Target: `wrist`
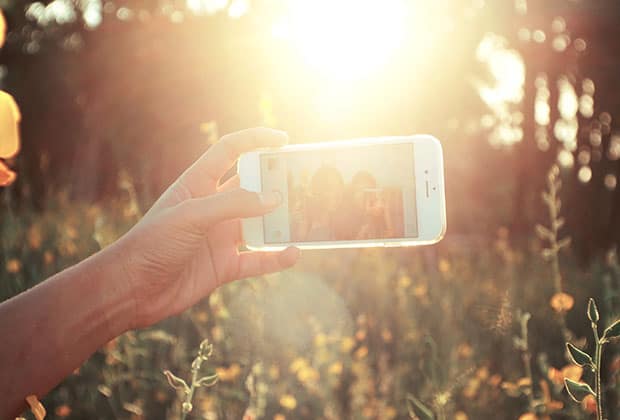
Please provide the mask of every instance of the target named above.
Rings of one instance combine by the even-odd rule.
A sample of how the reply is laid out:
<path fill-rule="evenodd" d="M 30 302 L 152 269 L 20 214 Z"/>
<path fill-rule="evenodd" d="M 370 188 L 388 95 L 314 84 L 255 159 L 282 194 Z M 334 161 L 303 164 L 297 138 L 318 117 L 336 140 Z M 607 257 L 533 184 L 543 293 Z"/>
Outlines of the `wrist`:
<path fill-rule="evenodd" d="M 136 315 L 136 308 L 134 296 L 131 289 L 131 283 L 128 279 L 124 269 L 122 250 L 115 243 L 98 252 L 82 262 L 76 268 L 81 271 L 82 276 L 88 284 L 88 289 L 94 300 L 98 315 L 102 321 L 105 334 L 111 339 L 135 327 L 134 322 Z"/>

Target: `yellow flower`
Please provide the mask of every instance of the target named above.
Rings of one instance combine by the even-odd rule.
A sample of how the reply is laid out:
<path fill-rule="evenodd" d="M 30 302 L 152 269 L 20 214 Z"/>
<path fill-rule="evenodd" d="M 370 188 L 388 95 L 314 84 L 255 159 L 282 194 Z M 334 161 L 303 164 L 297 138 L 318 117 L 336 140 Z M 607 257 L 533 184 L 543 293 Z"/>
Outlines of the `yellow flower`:
<path fill-rule="evenodd" d="M 457 411 L 454 416 L 454 420 L 468 420 L 468 416 L 462 411 Z"/>
<path fill-rule="evenodd" d="M 279 377 L 279 370 L 278 366 L 274 365 L 271 365 L 268 372 L 270 378 L 274 380 L 277 380 Z"/>
<path fill-rule="evenodd" d="M 283 414 L 279 413 L 278 412 L 275 416 L 274 414 L 273 420 L 286 420 L 286 418 Z"/>
<path fill-rule="evenodd" d="M 281 406 L 287 409 L 292 410 L 296 408 L 297 402 L 294 396 L 289 394 L 282 395 L 279 401 Z"/>
<path fill-rule="evenodd" d="M 341 344 L 340 348 L 342 353 L 348 353 L 353 348 L 355 344 L 355 340 L 351 337 L 345 337 L 341 340 Z"/>
<path fill-rule="evenodd" d="M 401 276 L 400 277 L 398 281 L 398 286 L 401 288 L 405 289 L 409 287 L 411 285 L 412 281 L 410 277 L 407 275 L 405 274 Z"/>
<path fill-rule="evenodd" d="M 325 334 L 320 333 L 316 335 L 314 339 L 314 345 L 317 347 L 323 347 L 327 342 L 327 338 Z"/>
<path fill-rule="evenodd" d="M 211 330 L 211 334 L 214 341 L 221 341 L 223 338 L 223 333 L 222 328 L 216 325 Z"/>
<path fill-rule="evenodd" d="M 446 273 L 447 273 L 450 271 L 451 265 L 449 261 L 443 258 L 439 260 L 438 267 L 439 271 L 445 274 Z"/>
<path fill-rule="evenodd" d="M 293 360 L 289 367 L 290 372 L 295 373 L 304 368 L 307 366 L 307 362 L 304 358 L 298 357 L 297 358 Z"/>
<path fill-rule="evenodd" d="M 238 363 L 232 363 L 228 368 L 224 368 L 220 367 L 215 369 L 219 380 L 225 382 L 232 382 L 238 377 L 241 372 L 241 369 Z"/>
<path fill-rule="evenodd" d="M 397 411 L 394 407 L 388 406 L 384 409 L 384 418 L 388 419 L 392 419 L 396 417 L 397 415 Z"/>
<path fill-rule="evenodd" d="M 20 261 L 16 258 L 12 258 L 7 261 L 6 266 L 6 271 L 13 274 L 18 273 L 21 269 L 22 266 Z"/>
<path fill-rule="evenodd" d="M 319 372 L 313 368 L 311 367 L 304 367 L 297 372 L 297 377 L 300 382 L 317 382 L 320 377 Z"/>
<path fill-rule="evenodd" d="M 343 370 L 343 366 L 341 362 L 333 362 L 328 368 L 328 373 L 332 375 L 339 375 L 341 374 Z"/>

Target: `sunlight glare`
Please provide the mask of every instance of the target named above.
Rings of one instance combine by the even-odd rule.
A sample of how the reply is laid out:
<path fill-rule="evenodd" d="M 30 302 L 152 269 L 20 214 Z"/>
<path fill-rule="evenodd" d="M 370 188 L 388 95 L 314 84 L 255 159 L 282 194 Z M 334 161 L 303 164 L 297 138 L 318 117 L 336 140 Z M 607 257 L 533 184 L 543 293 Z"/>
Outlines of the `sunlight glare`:
<path fill-rule="evenodd" d="M 367 76 L 385 64 L 403 40 L 407 10 L 404 0 L 365 0 L 361 1 L 347 0 L 334 1 L 322 0 L 296 0 L 291 2 L 288 16 L 285 23 L 278 23 L 274 32 L 287 35 L 309 65 L 326 77 L 343 80 L 358 79 Z"/>

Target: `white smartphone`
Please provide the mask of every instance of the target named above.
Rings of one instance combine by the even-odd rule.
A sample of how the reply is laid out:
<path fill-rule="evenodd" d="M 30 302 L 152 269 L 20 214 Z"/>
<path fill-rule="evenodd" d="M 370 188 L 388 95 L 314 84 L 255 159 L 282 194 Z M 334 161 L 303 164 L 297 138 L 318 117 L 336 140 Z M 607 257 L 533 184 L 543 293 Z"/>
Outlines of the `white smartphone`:
<path fill-rule="evenodd" d="M 307 144 L 290 145 L 275 149 L 253 151 L 242 155 L 237 163 L 241 187 L 250 191 L 278 191 L 282 197 L 282 204 L 272 212 L 264 216 L 242 220 L 242 231 L 246 246 L 253 250 L 280 250 L 290 246 L 309 249 L 425 245 L 439 242 L 446 231 L 446 219 L 443 158 L 440 142 L 430 135 L 370 138 Z"/>

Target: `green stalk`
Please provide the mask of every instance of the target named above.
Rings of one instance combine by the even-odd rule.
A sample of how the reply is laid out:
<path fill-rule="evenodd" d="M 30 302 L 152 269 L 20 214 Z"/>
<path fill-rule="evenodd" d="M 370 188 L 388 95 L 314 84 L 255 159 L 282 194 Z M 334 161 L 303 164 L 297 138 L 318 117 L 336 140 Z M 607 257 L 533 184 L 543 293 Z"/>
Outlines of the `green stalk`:
<path fill-rule="evenodd" d="M 189 391 L 189 392 L 186 397 L 185 402 L 190 404 L 191 405 L 193 400 L 193 396 L 195 391 L 195 385 L 197 381 L 198 371 L 200 369 L 192 369 L 192 376 L 191 385 Z M 182 411 L 182 415 L 181 420 L 186 420 L 188 413 L 192 410 L 186 410 L 185 408 L 185 404 L 183 404 Z"/>
<path fill-rule="evenodd" d="M 601 377 L 600 370 L 601 372 L 601 363 L 603 346 L 604 342 L 599 338 L 598 331 L 596 323 L 592 322 L 592 327 L 595 339 L 596 348 L 595 351 L 595 390 L 597 406 L 597 420 L 603 420 L 602 394 Z"/>
<path fill-rule="evenodd" d="M 528 335 L 528 324 L 530 317 L 530 313 L 525 313 L 521 315 L 519 320 L 521 325 L 522 355 L 522 359 L 524 366 L 525 373 L 525 377 L 529 379 L 528 392 L 528 405 L 530 410 L 533 410 L 534 404 L 534 399 L 533 378 L 531 364 L 531 354 L 529 350 Z"/>

